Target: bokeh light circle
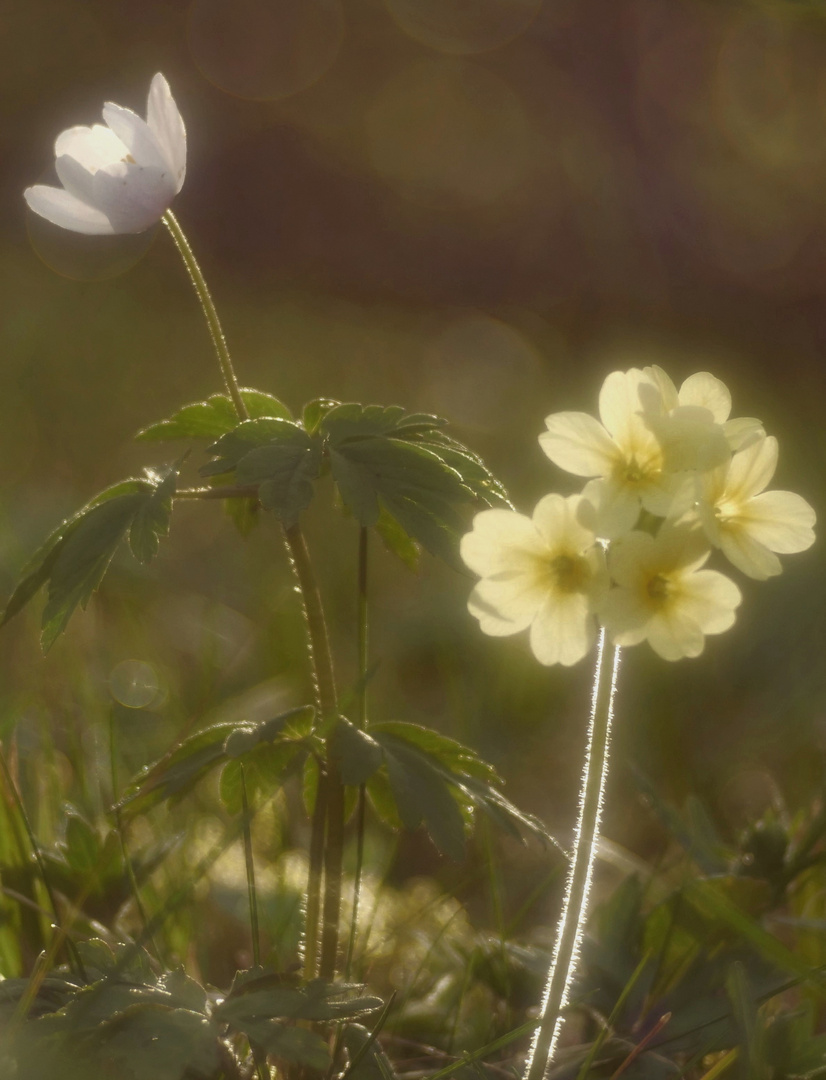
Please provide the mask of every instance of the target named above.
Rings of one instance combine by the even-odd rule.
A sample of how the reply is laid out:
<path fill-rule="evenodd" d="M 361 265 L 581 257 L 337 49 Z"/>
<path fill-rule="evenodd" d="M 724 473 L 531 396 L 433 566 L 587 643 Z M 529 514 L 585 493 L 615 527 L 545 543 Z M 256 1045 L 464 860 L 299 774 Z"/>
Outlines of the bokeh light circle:
<path fill-rule="evenodd" d="M 137 234 L 113 235 L 84 235 L 55 225 L 25 207 L 27 232 L 32 248 L 41 261 L 60 276 L 77 281 L 100 281 L 114 278 L 132 269 L 145 255 L 153 244 L 159 225 Z M 53 165 L 36 182 L 60 187 Z"/>
<path fill-rule="evenodd" d="M 515 39 L 527 29 L 542 7 L 543 0 L 385 0 L 386 7 L 397 25 L 414 39 L 440 52 L 458 55 L 477 54 L 493 50 Z"/>
<path fill-rule="evenodd" d="M 332 65 L 338 54 L 344 37 L 344 18 L 341 0 L 193 0 L 189 9 L 187 35 L 192 58 L 205 77 L 216 86 L 234 96 L 250 100 L 280 100 L 304 90 L 316 83 Z"/>
<path fill-rule="evenodd" d="M 145 708 L 153 703 L 159 697 L 160 685 L 156 671 L 149 663 L 136 660 L 124 660 L 111 671 L 109 679 L 109 688 L 113 698 L 122 705 L 128 708 L 137 709 Z"/>
<path fill-rule="evenodd" d="M 520 415 L 525 406 L 539 392 L 542 364 L 537 350 L 516 328 L 484 313 L 466 312 L 457 316 L 439 331 L 426 347 L 423 359 L 423 374 L 429 393 L 451 419 L 466 426 L 491 429 L 507 424 Z"/>
<path fill-rule="evenodd" d="M 468 61 L 446 58 L 426 60 L 410 65 L 383 87 L 365 118 L 369 151 L 374 168 L 406 197 L 425 206 L 451 209 L 461 205 L 488 205 L 510 194 L 526 180 L 532 157 L 534 135 L 518 96 L 499 76 Z"/>

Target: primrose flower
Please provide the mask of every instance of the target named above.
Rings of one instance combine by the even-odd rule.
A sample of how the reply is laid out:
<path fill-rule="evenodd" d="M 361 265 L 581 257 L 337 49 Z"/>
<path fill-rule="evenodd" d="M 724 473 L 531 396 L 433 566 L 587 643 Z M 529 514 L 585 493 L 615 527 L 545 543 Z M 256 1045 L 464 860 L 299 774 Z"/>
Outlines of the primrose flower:
<path fill-rule="evenodd" d="M 473 530 L 462 538 L 460 551 L 465 564 L 482 578 L 472 592 L 467 605 L 485 633 L 495 636 L 511 635 L 530 627 L 530 645 L 540 663 L 572 665 L 584 656 L 597 637 L 594 607 L 608 586 L 604 554 L 588 521 L 594 510 L 582 497 L 551 494 L 540 500 L 531 518 L 513 511 L 498 509 L 484 511 L 474 517 Z"/>
<path fill-rule="evenodd" d="M 656 653 L 667 660 L 698 656 L 703 650 L 706 636 L 723 632 L 734 624 L 736 609 L 742 598 L 738 587 L 722 573 L 701 569 L 709 556 L 710 550 L 700 529 L 666 525 L 662 526 L 656 537 L 640 531 L 632 531 L 611 546 L 608 557 L 609 570 L 617 586 L 605 595 L 598 609 L 598 614 L 612 641 L 621 646 L 633 645 L 647 640 Z"/>
<path fill-rule="evenodd" d="M 160 220 L 183 185 L 186 165 L 186 135 L 183 121 L 163 75 L 157 73 L 150 84 L 146 121 L 130 110 L 111 103 L 104 104 L 103 117 L 107 125 L 75 126 L 61 133 L 55 143 L 56 169 L 63 188 L 38 184 L 25 190 L 24 196 L 31 210 L 62 228 L 85 234 L 121 234 L 142 232 Z"/>
<path fill-rule="evenodd" d="M 816 518 L 814 510 L 801 496 L 789 491 L 764 491 L 775 472 L 778 458 L 778 442 L 770 436 L 753 443 L 734 455 L 728 465 L 720 467 L 698 478 L 700 493 L 699 516 L 710 542 L 721 549 L 731 563 L 748 576 L 761 580 L 779 574 L 782 568 L 776 553 L 787 554 L 800 552 L 810 547 L 815 539 L 813 528 Z"/>
<path fill-rule="evenodd" d="M 540 445 L 549 458 L 561 468 L 578 476 L 598 478 L 587 486 L 584 494 L 597 507 L 600 534 L 610 539 L 630 530 L 636 524 L 641 507 L 664 518 L 671 504 L 673 483 L 668 471 L 663 443 L 648 420 L 649 414 L 664 415 L 665 409 L 661 386 L 650 370 L 631 369 L 626 372 L 612 372 L 604 381 L 599 398 L 600 422 L 588 414 L 580 412 L 559 412 L 546 418 L 547 431 L 539 436 Z"/>

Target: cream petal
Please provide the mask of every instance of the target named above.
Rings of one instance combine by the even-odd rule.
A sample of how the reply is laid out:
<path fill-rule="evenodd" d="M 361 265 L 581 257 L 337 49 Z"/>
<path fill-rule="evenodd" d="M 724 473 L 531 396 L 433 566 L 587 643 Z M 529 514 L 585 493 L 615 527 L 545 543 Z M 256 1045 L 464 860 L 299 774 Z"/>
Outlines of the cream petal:
<path fill-rule="evenodd" d="M 31 210 L 58 226 L 76 232 L 89 235 L 105 235 L 114 233 L 114 228 L 108 218 L 102 211 L 90 206 L 65 190 L 44 185 L 36 185 L 25 190 L 24 197 Z"/>
<path fill-rule="evenodd" d="M 749 577 L 758 580 L 765 580 L 782 572 L 780 560 L 764 545 L 756 541 L 745 528 L 741 528 L 734 522 L 728 522 L 720 529 L 720 548 L 731 563 Z"/>
<path fill-rule="evenodd" d="M 743 503 L 761 491 L 767 486 L 775 472 L 778 458 L 778 441 L 772 435 L 753 443 L 733 456 L 727 477 L 725 499 L 734 504 Z"/>
<path fill-rule="evenodd" d="M 702 630 L 693 620 L 679 611 L 668 616 L 657 615 L 652 619 L 648 629 L 647 639 L 653 650 L 663 659 L 673 661 L 686 657 L 695 657 L 701 654 L 704 648 L 705 640 Z"/>
<path fill-rule="evenodd" d="M 697 570 L 707 561 L 711 553 L 705 534 L 701 528 L 666 523 L 660 529 L 657 535 L 649 564 L 655 566 L 665 572 L 678 571 L 682 574 L 687 574 Z"/>
<path fill-rule="evenodd" d="M 55 158 L 67 156 L 72 158 L 80 165 L 92 173 L 106 166 L 125 159 L 128 149 L 112 130 L 102 125 L 76 126 L 66 130 L 57 137 L 55 144 Z"/>
<path fill-rule="evenodd" d="M 546 550 L 531 519 L 513 511 L 501 509 L 485 510 L 475 516 L 472 531 L 461 538 L 460 555 L 467 566 L 482 577 L 503 573 L 518 573 L 523 572 L 545 554 Z"/>
<path fill-rule="evenodd" d="M 691 620 L 706 634 L 715 634 L 724 632 L 732 626 L 735 620 L 735 610 L 742 601 L 742 595 L 736 584 L 724 575 L 716 571 L 701 570 L 686 575 L 679 584 L 680 591 L 678 605 L 680 616 Z"/>
<path fill-rule="evenodd" d="M 652 365 L 643 369 L 643 374 L 656 386 L 660 393 L 664 410 L 669 411 L 678 406 L 679 402 L 678 392 L 672 380 L 663 369 L 656 365 Z"/>
<path fill-rule="evenodd" d="M 606 630 L 613 644 L 622 645 L 636 645 L 645 639 L 651 617 L 651 610 L 634 591 L 624 588 L 612 588 L 601 600 L 597 609 L 598 618 Z"/>
<path fill-rule="evenodd" d="M 479 582 L 471 592 L 468 602 L 469 612 L 479 620 L 482 631 L 492 636 L 506 636 L 523 630 L 531 624 L 544 597 L 526 576 L 504 581 L 494 581 L 488 578 Z"/>
<path fill-rule="evenodd" d="M 662 395 L 656 381 L 639 369 L 633 368 L 626 372 L 614 372 L 608 375 L 604 381 L 599 396 L 599 412 L 602 423 L 621 449 L 625 449 L 636 442 L 642 414 L 657 416 L 664 414 Z"/>
<path fill-rule="evenodd" d="M 558 663 L 567 666 L 577 663 L 588 651 L 596 639 L 596 626 L 587 600 L 581 593 L 557 595 L 547 598 L 538 611 L 531 625 L 530 642 L 533 653 L 543 665 L 552 665 Z"/>
<path fill-rule="evenodd" d="M 158 222 L 174 197 L 174 189 L 170 184 L 170 172 L 130 163 L 120 163 L 98 171 L 94 178 L 94 194 L 95 202 L 111 221 L 115 232 L 121 234 L 142 232 Z"/>
<path fill-rule="evenodd" d="M 623 536 L 635 527 L 640 514 L 640 499 L 636 492 L 610 479 L 590 481 L 583 491 L 583 498 L 592 503 L 595 509 L 595 527 L 597 535 L 605 539 L 613 540 Z"/>
<path fill-rule="evenodd" d="M 637 588 L 648 567 L 653 564 L 656 558 L 656 543 L 654 537 L 640 531 L 631 531 L 609 547 L 607 559 L 611 575 L 618 585 L 625 589 L 633 590 Z"/>
<path fill-rule="evenodd" d="M 547 417 L 545 422 L 548 430 L 539 436 L 540 445 L 548 457 L 559 467 L 576 475 L 588 477 L 608 475 L 620 457 L 618 448 L 600 423 L 589 414 L 578 412 L 560 412 Z"/>
<path fill-rule="evenodd" d="M 150 88 L 147 107 L 147 123 L 163 152 L 176 180 L 176 195 L 180 190 L 184 182 L 186 167 L 186 134 L 183 120 L 171 93 L 167 80 L 158 72 L 153 78 Z"/>
<path fill-rule="evenodd" d="M 785 554 L 797 553 L 807 549 L 814 543 L 815 537 L 813 529 L 816 519 L 815 510 L 800 496 L 790 491 L 768 491 L 756 496 L 748 502 L 739 519 L 752 538 L 774 552 Z"/>
<path fill-rule="evenodd" d="M 766 437 L 766 433 L 761 421 L 755 418 L 745 417 L 728 420 L 723 426 L 724 433 L 731 450 L 736 452 Z"/>
<path fill-rule="evenodd" d="M 685 380 L 679 390 L 679 402 L 681 406 L 698 406 L 709 411 L 716 423 L 721 424 L 726 422 L 730 414 L 732 401 L 730 392 L 723 382 L 708 372 L 703 371 L 696 373 Z"/>
<path fill-rule="evenodd" d="M 131 110 L 124 108 L 108 101 L 103 107 L 103 117 L 109 127 L 125 146 L 136 164 L 140 166 L 156 168 L 163 173 L 168 173 L 171 178 L 170 183 L 174 188 L 177 183 L 177 177 L 172 176 L 173 170 L 155 134 L 146 122 Z"/>
<path fill-rule="evenodd" d="M 582 498 L 576 495 L 566 498 L 557 494 L 550 494 L 541 499 L 533 512 L 533 522 L 538 532 L 550 549 L 561 548 L 568 552 L 583 552 L 595 543 L 595 534 L 580 522 L 579 511 Z"/>

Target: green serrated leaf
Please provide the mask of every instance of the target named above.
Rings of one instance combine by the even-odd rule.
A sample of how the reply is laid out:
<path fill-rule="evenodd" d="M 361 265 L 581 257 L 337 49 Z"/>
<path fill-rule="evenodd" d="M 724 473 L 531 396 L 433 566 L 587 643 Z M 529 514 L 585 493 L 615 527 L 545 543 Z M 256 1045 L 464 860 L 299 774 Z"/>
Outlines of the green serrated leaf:
<path fill-rule="evenodd" d="M 228 762 L 222 770 L 219 787 L 220 797 L 229 814 L 241 814 L 243 807 L 243 797 L 242 770 L 249 804 L 256 807 L 269 798 L 282 786 L 299 751 L 297 743 L 262 743 L 235 759 Z"/>
<path fill-rule="evenodd" d="M 129 531 L 129 542 L 132 553 L 140 562 L 147 563 L 157 554 L 161 537 L 168 535 L 174 496 L 177 484 L 177 468 L 169 466 L 154 477 L 157 481 L 156 487 L 143 501 L 136 512 Z"/>
<path fill-rule="evenodd" d="M 340 718 L 332 733 L 330 743 L 332 757 L 338 762 L 342 781 L 346 785 L 357 786 L 367 781 L 383 764 L 383 752 L 381 747 L 369 734 L 360 730 L 344 718 Z"/>
<path fill-rule="evenodd" d="M 254 497 L 249 498 L 230 498 L 223 500 L 223 509 L 226 516 L 230 519 L 241 536 L 246 539 L 261 521 L 261 505 L 258 499 Z"/>
<path fill-rule="evenodd" d="M 464 855 L 464 820 L 444 778 L 427 757 L 406 747 L 402 740 L 377 732 L 375 737 L 384 750 L 388 777 L 400 819 L 406 828 L 415 829 L 424 823 L 434 843 L 441 852 L 459 861 Z"/>
<path fill-rule="evenodd" d="M 285 526 L 293 525 L 312 499 L 314 492 L 313 481 L 318 477 L 321 464 L 321 444 L 296 427 L 290 438 L 252 450 L 239 461 L 236 468 L 236 477 L 239 484 L 259 484 L 258 497 L 264 509 L 273 511 Z"/>
<path fill-rule="evenodd" d="M 116 549 L 129 528 L 136 513 L 146 498 L 146 493 L 142 492 L 119 496 L 96 506 L 85 514 L 65 538 L 50 569 L 48 599 L 43 613 L 41 643 L 45 652 L 65 628 L 77 605 L 85 607 L 103 577 Z"/>
<path fill-rule="evenodd" d="M 384 507 L 381 506 L 379 516 L 374 526 L 386 548 L 400 559 L 408 568 L 414 572 L 418 570 L 421 548 L 405 531 L 401 526 Z"/>
<path fill-rule="evenodd" d="M 187 792 L 213 768 L 226 760 L 225 744 L 228 737 L 237 728 L 237 724 L 225 723 L 214 726 L 189 737 L 172 752 L 146 768 L 128 787 L 119 805 L 130 816 L 147 811 L 156 805 L 170 798 L 179 797 Z"/>
<path fill-rule="evenodd" d="M 214 1076 L 219 1066 L 218 1030 L 204 1015 L 181 1009 L 171 1009 L 158 1003 L 142 1003 L 130 1007 L 95 1030 L 90 1050 L 101 1067 L 124 1071 L 135 1080 L 179 1080 L 183 1075 Z"/>
<path fill-rule="evenodd" d="M 233 430 L 238 425 L 238 417 L 233 403 L 227 395 L 215 394 L 206 400 L 186 405 L 169 418 L 143 429 L 135 438 L 141 441 L 168 441 L 178 439 L 205 438 L 215 439 Z M 256 390 L 242 388 L 241 393 L 251 419 L 270 417 L 292 419 L 289 410 L 273 396 Z"/>
<path fill-rule="evenodd" d="M 298 431 L 306 438 L 306 433 L 294 422 L 279 418 L 261 418 L 247 420 L 237 425 L 208 448 L 206 452 L 218 459 L 200 469 L 201 475 L 208 477 L 233 470 L 241 459 L 253 449 L 274 443 L 289 442 Z"/>
<path fill-rule="evenodd" d="M 313 434 L 317 431 L 322 420 L 329 411 L 339 405 L 340 403 L 334 399 L 318 398 L 307 403 L 304 408 L 303 412 L 302 421 L 304 428 L 308 434 Z"/>
<path fill-rule="evenodd" d="M 13 593 L 0 620 L 1 627 L 22 609 L 48 580 L 61 549 L 71 533 L 91 509 L 117 497 L 151 490 L 151 486 L 146 479 L 131 479 L 112 486 L 97 495 L 78 512 L 62 522 L 49 536 L 26 564 L 21 572 L 20 580 Z"/>

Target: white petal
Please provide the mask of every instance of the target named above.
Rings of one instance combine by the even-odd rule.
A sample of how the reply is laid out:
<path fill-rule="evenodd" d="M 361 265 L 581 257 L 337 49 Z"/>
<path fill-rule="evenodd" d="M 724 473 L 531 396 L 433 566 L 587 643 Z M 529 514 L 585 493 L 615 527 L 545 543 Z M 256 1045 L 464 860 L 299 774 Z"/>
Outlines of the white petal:
<path fill-rule="evenodd" d="M 157 73 L 153 78 L 149 92 L 147 110 L 147 124 L 154 134 L 176 179 L 176 194 L 181 188 L 184 181 L 186 165 L 186 134 L 183 120 L 171 93 L 168 83 L 163 74 Z"/>
<path fill-rule="evenodd" d="M 748 530 L 737 527 L 736 523 L 727 523 L 720 531 L 720 548 L 731 563 L 748 576 L 758 580 L 765 580 L 782 572 L 780 560 L 764 545 L 758 542 L 749 534 Z"/>
<path fill-rule="evenodd" d="M 620 456 L 616 445 L 600 423 L 589 414 L 578 412 L 560 412 L 546 418 L 547 431 L 539 436 L 540 445 L 548 457 L 559 467 L 576 475 L 590 477 L 608 475 Z"/>
<path fill-rule="evenodd" d="M 66 190 L 73 195 L 90 206 L 94 205 L 93 179 L 95 175 L 72 157 L 67 155 L 62 155 L 56 159 L 55 165 L 58 177 Z"/>
<path fill-rule="evenodd" d="M 778 440 L 771 435 L 754 443 L 734 455 L 729 469 L 726 486 L 726 499 L 735 504 L 746 501 L 766 487 L 774 474 L 778 457 Z"/>
<path fill-rule="evenodd" d="M 473 530 L 462 538 L 460 545 L 460 555 L 467 566 L 482 577 L 505 573 L 514 574 L 528 571 L 544 555 L 546 550 L 531 519 L 516 512 L 502 509 L 491 509 L 477 514 L 474 519 Z"/>
<path fill-rule="evenodd" d="M 530 644 L 535 656 L 542 664 L 549 665 L 560 663 L 567 667 L 579 661 L 588 651 L 596 638 L 596 626 L 586 597 L 578 593 L 548 597 L 537 613 L 530 630 Z"/>
<path fill-rule="evenodd" d="M 24 196 L 31 210 L 53 223 L 65 229 L 89 235 L 100 235 L 111 234 L 115 231 L 110 221 L 104 213 L 86 204 L 65 190 L 43 185 L 36 185 L 25 190 Z"/>
<path fill-rule="evenodd" d="M 128 149 L 118 137 L 109 128 L 102 125 L 91 126 L 75 126 L 61 133 L 55 141 L 55 154 L 56 158 L 66 155 L 75 159 L 78 163 L 91 172 L 124 159 L 128 153 Z"/>
<path fill-rule="evenodd" d="M 479 582 L 470 594 L 468 608 L 471 614 L 479 620 L 482 631 L 492 636 L 506 636 L 519 632 L 531 624 L 544 597 L 528 577 L 520 577 L 504 581 L 496 581 L 486 578 Z"/>
<path fill-rule="evenodd" d="M 125 146 L 136 164 L 156 168 L 171 175 L 172 167 L 160 145 L 159 140 L 147 123 L 132 111 L 109 102 L 103 107 L 103 117 L 109 127 Z M 173 177 L 171 182 L 173 186 L 177 184 L 177 177 Z"/>
<path fill-rule="evenodd" d="M 772 551 L 784 554 L 796 553 L 808 549 L 814 542 L 815 537 L 813 529 L 816 518 L 813 508 L 800 496 L 795 493 L 786 491 L 769 491 L 758 495 L 749 501 L 738 520 L 753 539 L 764 545 Z"/>
<path fill-rule="evenodd" d="M 614 580 L 623 588 L 633 590 L 638 587 L 646 569 L 656 563 L 656 543 L 654 537 L 647 533 L 632 531 L 610 546 L 608 553 L 608 566 Z"/>
<path fill-rule="evenodd" d="M 663 408 L 668 412 L 679 404 L 678 392 L 672 380 L 663 369 L 656 364 L 643 369 L 643 373 L 649 380 L 655 384 L 661 395 Z"/>
<path fill-rule="evenodd" d="M 720 424 L 725 423 L 730 415 L 731 407 L 731 394 L 723 382 L 707 372 L 698 372 L 684 381 L 679 392 L 679 401 L 681 406 L 698 406 L 708 410 L 712 415 L 714 421 Z"/>
<path fill-rule="evenodd" d="M 112 222 L 113 231 L 119 234 L 141 232 L 158 222 L 174 197 L 175 191 L 170 181 L 171 174 L 168 169 L 161 170 L 130 163 L 120 163 L 100 170 L 95 174 L 93 191 L 96 204 Z"/>

